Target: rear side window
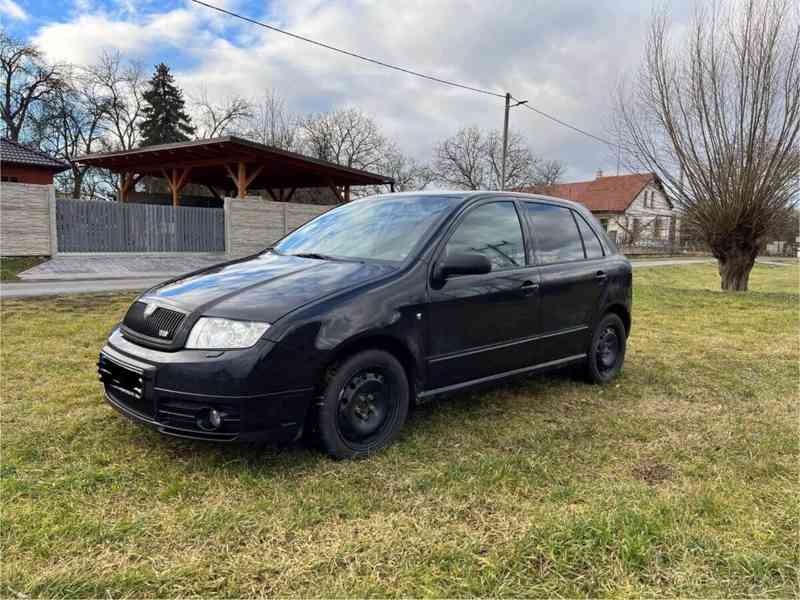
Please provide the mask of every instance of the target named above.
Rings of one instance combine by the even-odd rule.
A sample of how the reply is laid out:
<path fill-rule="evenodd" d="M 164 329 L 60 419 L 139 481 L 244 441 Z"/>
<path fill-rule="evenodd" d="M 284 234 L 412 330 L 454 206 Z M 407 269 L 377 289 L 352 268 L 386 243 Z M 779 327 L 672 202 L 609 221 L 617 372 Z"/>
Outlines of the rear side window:
<path fill-rule="evenodd" d="M 461 253 L 476 253 L 485 255 L 491 263 L 493 271 L 524 266 L 525 262 L 524 244 L 520 222 L 514 204 L 510 202 L 494 202 L 472 209 L 461 222 L 447 243 L 445 250 L 446 255 Z"/>
<path fill-rule="evenodd" d="M 582 216 L 576 212 L 575 217 L 578 224 L 581 235 L 583 239 L 587 259 L 601 258 L 604 254 L 600 240 Z"/>
<path fill-rule="evenodd" d="M 583 260 L 585 256 L 579 232 L 570 210 L 566 208 L 547 204 L 525 203 L 526 211 L 533 228 L 535 252 L 540 264 L 550 264 L 560 262 Z"/>

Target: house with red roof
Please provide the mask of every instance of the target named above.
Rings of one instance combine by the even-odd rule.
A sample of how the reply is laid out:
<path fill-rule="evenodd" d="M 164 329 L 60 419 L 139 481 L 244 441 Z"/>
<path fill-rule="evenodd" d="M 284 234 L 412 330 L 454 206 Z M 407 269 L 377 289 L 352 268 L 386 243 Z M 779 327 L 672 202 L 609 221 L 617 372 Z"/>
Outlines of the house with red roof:
<path fill-rule="evenodd" d="M 544 189 L 528 190 L 574 201 L 584 205 L 596 216 L 613 240 L 620 246 L 632 245 L 665 246 L 676 240 L 678 229 L 678 214 L 659 177 L 654 173 L 639 173 L 615 176 L 604 176 L 600 170 L 594 180 L 555 184 Z"/>

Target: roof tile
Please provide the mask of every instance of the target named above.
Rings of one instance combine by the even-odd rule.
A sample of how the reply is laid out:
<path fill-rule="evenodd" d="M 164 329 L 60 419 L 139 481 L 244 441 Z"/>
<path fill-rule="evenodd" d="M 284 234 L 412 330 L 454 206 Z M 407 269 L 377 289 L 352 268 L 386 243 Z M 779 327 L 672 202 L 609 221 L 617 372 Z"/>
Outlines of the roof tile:
<path fill-rule="evenodd" d="M 637 173 L 628 175 L 614 176 L 600 176 L 594 180 L 560 184 L 556 184 L 543 189 L 539 188 L 522 190 L 527 192 L 540 193 L 577 202 L 583 205 L 591 211 L 600 212 L 624 212 L 647 184 L 657 180 L 655 173 Z"/>
<path fill-rule="evenodd" d="M 4 137 L 0 139 L 0 162 L 14 164 L 41 167 L 56 172 L 62 171 L 69 168 L 69 164 L 53 158 L 44 152 Z"/>

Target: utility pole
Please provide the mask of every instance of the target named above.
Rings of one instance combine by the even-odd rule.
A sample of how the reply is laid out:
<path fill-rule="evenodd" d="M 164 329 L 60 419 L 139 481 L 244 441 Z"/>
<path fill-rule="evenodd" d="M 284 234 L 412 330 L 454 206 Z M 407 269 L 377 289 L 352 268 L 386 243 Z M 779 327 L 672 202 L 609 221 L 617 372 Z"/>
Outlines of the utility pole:
<path fill-rule="evenodd" d="M 501 168 L 501 174 L 500 187 L 501 191 L 504 191 L 506 186 L 506 165 L 508 141 L 509 117 L 510 109 L 523 104 L 527 104 L 527 100 L 519 101 L 512 105 L 511 104 L 512 97 L 510 93 L 506 93 L 505 98 L 505 111 L 504 118 L 503 141 Z"/>
<path fill-rule="evenodd" d="M 507 156 L 508 134 L 509 118 L 511 94 L 506 92 L 505 101 L 504 125 L 503 134 L 503 142 L 501 168 L 501 191 L 505 191 L 506 175 L 506 160 Z"/>

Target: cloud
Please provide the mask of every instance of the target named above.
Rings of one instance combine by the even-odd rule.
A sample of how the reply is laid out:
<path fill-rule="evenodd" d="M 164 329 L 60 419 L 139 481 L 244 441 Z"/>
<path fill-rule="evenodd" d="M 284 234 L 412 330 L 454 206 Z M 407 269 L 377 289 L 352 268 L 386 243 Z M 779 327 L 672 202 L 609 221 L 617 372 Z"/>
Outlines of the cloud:
<path fill-rule="evenodd" d="M 267 3 L 224 2 L 227 7 L 305 36 L 436 76 L 502 92 L 509 91 L 533 105 L 591 132 L 603 134 L 612 90 L 620 74 L 639 62 L 650 7 L 613 0 L 503 3 L 452 1 L 403 0 L 401 10 L 395 2 L 299 0 L 277 0 Z M 102 49 L 115 48 L 131 58 L 180 59 L 175 76 L 190 97 L 205 86 L 210 96 L 222 98 L 235 94 L 254 98 L 268 88 L 278 91 L 297 113 L 317 112 L 351 104 L 373 115 L 384 131 L 406 152 L 427 161 L 436 142 L 465 126 L 502 127 L 503 100 L 432 83 L 327 51 L 190 3 L 178 8 L 137 18 L 126 14 L 85 13 L 68 22 L 49 24 L 38 31 L 35 41 L 50 55 L 77 62 L 90 62 Z M 511 115 L 511 127 L 525 136 L 537 155 L 566 162 L 570 177 L 590 177 L 598 167 L 613 173 L 614 155 L 608 148 L 519 107 Z"/>
<path fill-rule="evenodd" d="M 22 7 L 13 0 L 0 0 L 0 14 L 4 15 L 14 20 L 26 21 L 29 20 L 29 16 Z"/>

